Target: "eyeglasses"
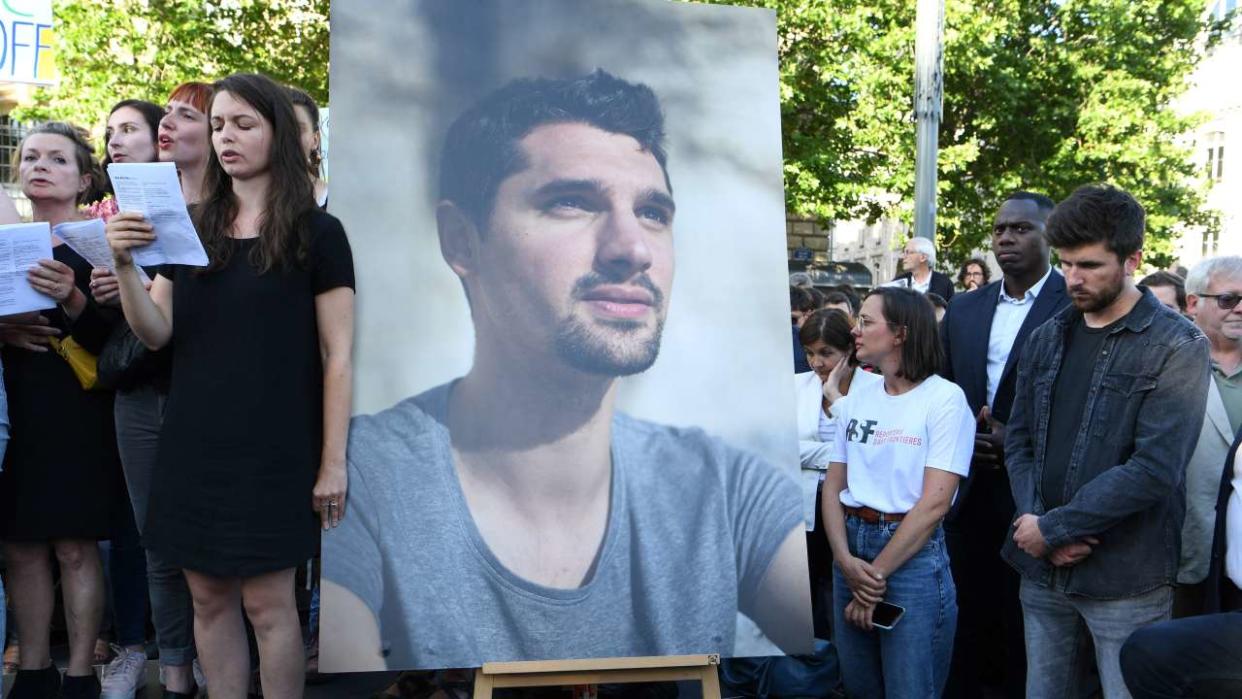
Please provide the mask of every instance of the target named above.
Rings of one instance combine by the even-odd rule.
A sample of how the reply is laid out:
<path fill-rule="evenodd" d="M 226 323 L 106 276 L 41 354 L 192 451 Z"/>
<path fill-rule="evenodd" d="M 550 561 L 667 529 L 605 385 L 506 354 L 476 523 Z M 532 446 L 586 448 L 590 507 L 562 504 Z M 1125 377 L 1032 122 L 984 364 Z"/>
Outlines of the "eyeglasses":
<path fill-rule="evenodd" d="M 1228 311 L 1234 309 L 1242 300 L 1242 294 L 1229 292 L 1222 294 L 1196 294 L 1200 297 L 1205 298 L 1214 298 L 1219 309 Z"/>
<path fill-rule="evenodd" d="M 892 327 L 901 327 L 890 321 L 873 319 L 863 316 L 859 316 L 856 322 L 856 327 L 861 331 L 869 326 L 880 325 L 886 325 Z"/>

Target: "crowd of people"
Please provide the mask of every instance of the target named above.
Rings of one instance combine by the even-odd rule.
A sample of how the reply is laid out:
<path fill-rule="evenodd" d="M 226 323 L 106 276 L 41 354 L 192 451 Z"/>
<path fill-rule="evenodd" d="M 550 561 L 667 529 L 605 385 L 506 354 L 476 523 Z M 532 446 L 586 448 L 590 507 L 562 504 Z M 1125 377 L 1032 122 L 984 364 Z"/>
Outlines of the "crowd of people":
<path fill-rule="evenodd" d="M 130 98 L 117 103 L 107 115 L 102 165 L 81 127 L 54 121 L 31 128 L 17 148 L 19 183 L 37 221 L 51 224 L 53 255 L 28 272 L 30 286 L 56 303 L 50 310 L 0 318 L 4 383 L 4 455 L 0 486 L 0 530 L 14 637 L 4 658 L 16 671 L 9 698 L 104 697 L 129 699 L 146 684 L 148 608 L 158 650 L 163 697 L 191 697 L 208 684 L 213 698 L 240 698 L 258 689 L 271 698 L 301 696 L 308 654 L 295 593 L 295 573 L 317 557 L 320 529 L 336 526 L 345 514 L 346 441 L 351 395 L 354 273 L 350 248 L 340 221 L 325 212 L 328 191 L 320 176 L 318 107 L 305 92 L 258 75 L 236 74 L 213 83 L 191 82 L 174 88 L 164 106 Z M 129 252 L 156 239 L 156 227 L 137 213 L 117 210 L 105 168 L 109 163 L 173 163 L 210 264 L 205 267 L 170 265 L 141 269 Z M 54 235 L 59 223 L 103 218 L 114 264 L 95 268 Z M 49 654 L 58 574 L 69 653 L 63 678 Z M 17 210 L 6 195 L 0 198 L 0 223 L 18 222 Z M 99 681 L 93 667 L 111 655 Z M 253 680 L 250 636 L 259 663 Z"/>
<path fill-rule="evenodd" d="M 817 633 L 835 644 L 847 697 L 1225 697 L 1242 695 L 1242 474 L 1234 465 L 1242 440 L 1242 256 L 1207 258 L 1189 270 L 1159 271 L 1134 282 L 1143 254 L 1145 215 L 1141 204 L 1123 189 L 1084 185 L 1059 204 L 1044 195 L 1017 191 L 996 212 L 990 243 L 1002 276 L 994 282 L 983 258 L 968 259 L 957 276 L 959 290 L 937 270 L 931 241 L 913 237 L 902 252 L 903 274 L 860 298 L 851 287 L 810 288 L 809 279 L 790 277 L 795 363 L 806 368 L 795 376 L 804 498 L 817 517 L 807 540 Z"/>
<path fill-rule="evenodd" d="M 1001 278 L 980 257 L 966 261 L 954 280 L 936 269 L 935 246 L 913 237 L 902 251 L 903 275 L 860 296 L 853 288 L 790 287 L 799 440 L 815 630 L 834 642 L 848 696 L 1236 696 L 1242 687 L 1242 471 L 1234 468 L 1242 434 L 1242 256 L 1212 257 L 1181 273 L 1161 271 L 1134 282 L 1143 255 L 1145 212 L 1132 195 L 1111 186 L 1086 186 L 1058 204 L 1038 193 L 1015 192 L 997 210 L 990 240 Z M 36 221 L 50 224 L 53 255 L 29 271 L 29 285 L 56 303 L 52 310 L 0 318 L 4 383 L 0 415 L 0 530 L 15 639 L 13 698 L 131 697 L 146 684 L 146 623 L 154 625 L 164 697 L 244 697 L 256 682 L 267 697 L 301 696 L 317 603 L 300 620 L 294 578 L 317 555 L 320 532 L 346 517 L 346 442 L 351 396 L 354 272 L 350 247 L 321 178 L 317 106 L 306 93 L 251 74 L 176 87 L 164 105 L 123 99 L 107 114 L 102 164 L 81 128 L 55 121 L 34 127 L 18 146 L 19 179 Z M 130 252 L 156 239 L 153 223 L 115 206 L 105 168 L 108 163 L 173 162 L 209 265 L 139 268 Z M 96 269 L 54 235 L 57 224 L 103 217 L 114 265 Z M 57 575 L 70 650 L 64 677 L 50 658 Z M 100 681 L 94 673 L 105 634 L 114 646 Z M 0 196 L 0 224 L 20 220 L 12 201 Z"/>

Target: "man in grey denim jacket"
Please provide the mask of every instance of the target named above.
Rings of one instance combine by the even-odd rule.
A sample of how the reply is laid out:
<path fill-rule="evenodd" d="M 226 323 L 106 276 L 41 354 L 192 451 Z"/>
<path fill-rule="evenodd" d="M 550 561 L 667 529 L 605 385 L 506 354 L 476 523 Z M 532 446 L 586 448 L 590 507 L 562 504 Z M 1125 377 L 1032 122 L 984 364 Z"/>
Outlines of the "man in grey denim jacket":
<path fill-rule="evenodd" d="M 1057 252 L 1072 304 L 1032 333 L 1020 360 L 1016 397 L 1006 440 L 1007 466 L 1018 517 L 1001 554 L 1023 577 L 1021 590 L 1028 661 L 1027 697 L 1061 697 L 1082 694 L 1091 662 L 1080 651 L 1090 632 L 1105 698 L 1129 697 L 1119 669 L 1119 648 L 1133 630 L 1169 617 L 1185 509 L 1184 474 L 1203 419 L 1209 367 L 1207 340 L 1198 329 L 1133 283 L 1133 273 L 1141 262 L 1145 215 L 1142 208 L 1127 192 L 1108 186 L 1085 186 L 1058 205 L 1047 222 L 1047 239 Z"/>

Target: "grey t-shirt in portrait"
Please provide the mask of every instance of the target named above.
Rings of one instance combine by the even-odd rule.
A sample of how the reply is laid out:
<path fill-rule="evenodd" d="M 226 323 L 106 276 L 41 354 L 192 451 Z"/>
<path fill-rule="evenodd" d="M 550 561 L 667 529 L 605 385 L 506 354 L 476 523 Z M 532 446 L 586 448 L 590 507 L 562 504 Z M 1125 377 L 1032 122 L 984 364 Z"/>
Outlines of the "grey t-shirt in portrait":
<path fill-rule="evenodd" d="M 355 593 L 375 613 L 390 669 L 472 667 L 494 661 L 711 653 L 732 655 L 737 611 L 749 610 L 779 545 L 801 524 L 800 495 L 794 478 L 755 456 L 730 447 L 698 430 L 662 426 L 618 414 L 614 417 L 612 439 L 613 482 L 607 530 L 587 581 L 577 589 L 549 589 L 519 577 L 504 567 L 482 539 L 470 515 L 453 466 L 450 437 L 444 418 L 450 386 L 445 384 L 375 415 L 354 418 L 349 434 L 349 508 L 341 526 L 323 536 L 323 576 Z"/>

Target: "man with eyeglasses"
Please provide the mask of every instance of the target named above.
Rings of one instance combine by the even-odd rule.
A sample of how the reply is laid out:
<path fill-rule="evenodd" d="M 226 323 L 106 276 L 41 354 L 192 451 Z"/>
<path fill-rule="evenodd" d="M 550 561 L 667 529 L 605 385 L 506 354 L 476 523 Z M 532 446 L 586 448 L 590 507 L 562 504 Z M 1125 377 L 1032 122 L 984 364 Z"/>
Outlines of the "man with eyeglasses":
<path fill-rule="evenodd" d="M 953 282 L 948 276 L 934 269 L 936 262 L 936 251 L 934 243 L 927 238 L 913 237 L 906 242 L 901 255 L 903 274 L 897 276 L 893 281 L 906 280 L 909 287 L 921 293 L 936 293 L 947 301 L 954 296 Z"/>
<path fill-rule="evenodd" d="M 1187 467 L 1186 480 L 1186 517 L 1182 532 L 1182 547 L 1174 609 L 1175 618 L 1201 613 L 1203 605 L 1203 581 L 1207 577 L 1221 467 L 1236 433 L 1242 424 L 1242 303 L 1242 256 L 1223 256 L 1203 260 L 1192 269 L 1186 281 L 1188 313 L 1209 340 L 1212 379 L 1208 387 L 1205 417 L 1195 451 Z"/>

